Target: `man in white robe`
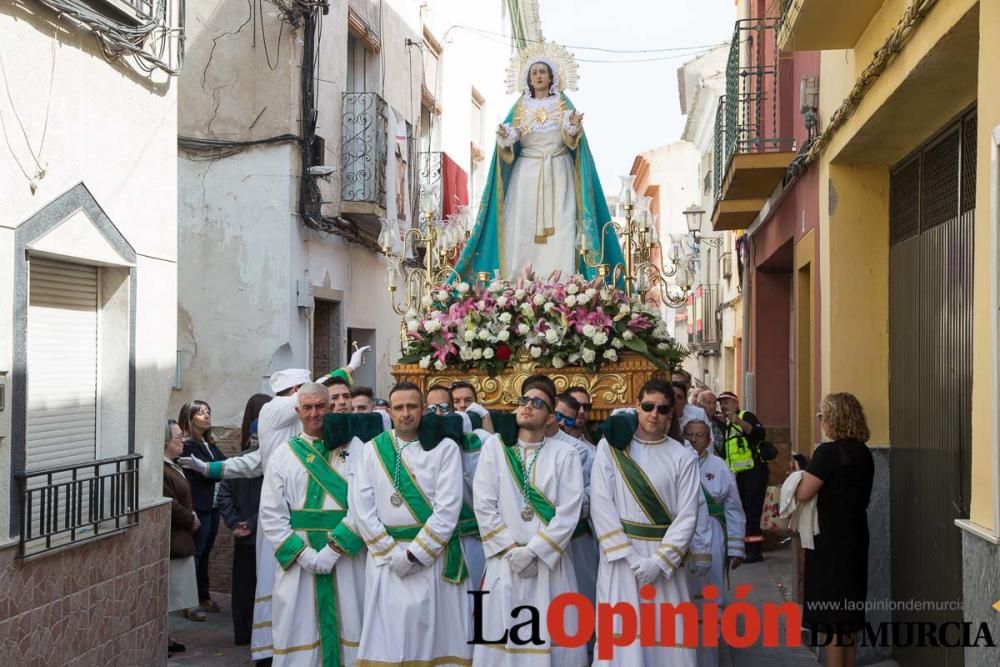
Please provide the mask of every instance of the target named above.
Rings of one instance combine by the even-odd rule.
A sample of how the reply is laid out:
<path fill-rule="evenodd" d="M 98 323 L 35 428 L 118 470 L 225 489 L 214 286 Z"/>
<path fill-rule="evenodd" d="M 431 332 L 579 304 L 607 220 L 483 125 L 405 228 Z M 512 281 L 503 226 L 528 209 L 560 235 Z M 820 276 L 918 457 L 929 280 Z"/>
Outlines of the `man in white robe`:
<path fill-rule="evenodd" d="M 724 460 L 714 454 L 711 444 L 711 428 L 705 421 L 691 420 L 685 427 L 684 436 L 698 454 L 702 489 L 708 503 L 712 540 L 712 566 L 708 572 L 702 573 L 690 568 L 689 579 L 694 599 L 699 605 L 704 604 L 702 589 L 709 584 L 716 587 L 718 597 L 714 600 L 721 619 L 722 603 L 726 589 L 726 562 L 732 570 L 738 568 L 744 559 L 745 517 L 740 499 L 735 477 Z M 717 647 L 698 646 L 698 667 L 719 667 L 719 651 Z"/>
<path fill-rule="evenodd" d="M 273 664 L 301 667 L 353 666 L 360 637 L 363 608 L 365 558 L 362 541 L 348 515 L 347 501 L 353 458 L 362 445 L 356 438 L 331 451 L 333 443 L 323 444 L 323 419 L 330 409 L 329 392 L 322 384 L 306 383 L 296 393 L 297 409 L 304 431 L 271 452 L 261 495 L 259 523 L 279 567 L 272 588 L 273 626 Z"/>
<path fill-rule="evenodd" d="M 563 557 L 579 522 L 583 496 L 583 476 L 579 456 L 571 443 L 544 434 L 554 423 L 554 393 L 542 386 L 528 385 L 516 410 L 517 442 L 505 442 L 498 434 L 484 443 L 474 481 L 475 510 L 487 559 L 480 606 L 482 639 L 495 643 L 476 643 L 474 657 L 476 666 L 553 666 L 578 667 L 588 662 L 585 645 L 572 648 L 553 646 L 545 623 L 549 604 L 557 595 L 577 592 L 576 578 L 571 559 Z M 529 620 L 527 613 L 512 617 L 513 610 L 526 605 L 538 610 L 537 638 L 541 643 L 531 642 L 532 630 L 512 627 Z M 566 633 L 574 636 L 578 628 L 576 614 L 565 614 Z"/>
<path fill-rule="evenodd" d="M 459 414 L 465 426 L 462 440 L 458 443 L 461 453 L 463 476 L 463 503 L 459 523 L 459 533 L 469 575 L 466 586 L 471 590 L 478 590 L 481 583 L 485 562 L 481 541 L 473 509 L 473 481 L 483 441 L 491 435 L 482 428 L 473 429 L 469 415 L 463 412 Z M 435 385 L 427 389 L 426 398 L 428 411 L 442 416 L 454 413 L 454 403 L 451 389 L 442 385 Z"/>
<path fill-rule="evenodd" d="M 682 603 L 691 600 L 686 571 L 682 566 L 695 534 L 701 493 L 696 454 L 668 436 L 673 416 L 673 390 L 664 380 L 652 379 L 640 389 L 637 413 L 638 427 L 622 433 L 615 428 L 617 423 L 631 423 L 627 415 L 612 416 L 606 426 L 606 437 L 599 442 L 591 479 L 591 520 L 598 535 L 601 554 L 597 585 L 598 602 L 608 604 L 627 603 L 637 610 L 640 604 Z M 602 638 L 622 633 L 621 620 L 616 617 L 613 628 L 602 627 L 599 618 L 595 664 L 629 667 L 658 667 L 662 665 L 692 667 L 696 665 L 696 646 L 683 646 L 685 625 L 681 616 L 676 615 L 673 644 L 665 646 L 641 646 L 638 637 L 624 646 L 614 646 L 610 659 L 602 653 Z M 656 643 L 670 642 L 662 632 L 661 610 L 657 608 Z M 649 584 L 656 593 L 652 600 L 640 599 L 639 588 Z M 698 627 L 685 628 L 696 642 Z"/>
<path fill-rule="evenodd" d="M 310 371 L 303 369 L 285 369 L 272 374 L 268 382 L 276 397 L 263 406 L 258 417 L 258 430 L 259 448 L 252 453 L 206 464 L 193 457 L 178 459 L 182 467 L 194 469 L 212 479 L 251 478 L 263 475 L 271 452 L 286 443 L 302 429 L 296 410 L 297 400 L 296 393 L 300 386 L 311 381 Z M 257 573 L 251 645 L 251 658 L 256 661 L 272 657 L 271 624 L 271 591 L 274 580 L 276 563 L 261 531 L 257 531 L 256 540 L 256 559 Z M 352 382 L 353 372 L 360 368 L 371 346 L 364 346 L 353 353 L 347 367 L 332 371 L 318 381 L 323 385 L 336 376 Z"/>
<path fill-rule="evenodd" d="M 463 498 L 461 451 L 454 440 L 434 432 L 445 418 L 424 414 L 424 400 L 417 386 L 406 382 L 398 384 L 389 393 L 390 412 L 396 428 L 375 438 L 362 449 L 350 490 L 351 511 L 368 549 L 363 627 L 357 665 L 366 666 L 410 664 L 429 665 L 471 665 L 471 612 L 465 582 L 468 575 L 457 531 Z"/>

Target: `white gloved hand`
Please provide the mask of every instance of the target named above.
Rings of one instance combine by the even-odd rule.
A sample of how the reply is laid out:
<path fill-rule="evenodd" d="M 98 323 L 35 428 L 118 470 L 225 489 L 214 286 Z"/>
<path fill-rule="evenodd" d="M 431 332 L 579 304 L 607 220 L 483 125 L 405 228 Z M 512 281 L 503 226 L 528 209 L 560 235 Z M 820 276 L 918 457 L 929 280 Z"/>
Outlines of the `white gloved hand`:
<path fill-rule="evenodd" d="M 397 546 L 393 551 L 390 557 L 389 567 L 398 577 L 403 578 L 412 573 L 416 566 L 416 563 L 411 562 L 406 555 L 406 551 L 403 547 Z"/>
<path fill-rule="evenodd" d="M 511 568 L 514 573 L 524 577 L 533 575 L 525 574 L 531 566 L 535 564 L 534 574 L 537 574 L 537 566 L 535 563 L 537 556 L 532 550 L 527 547 L 515 547 L 506 556 Z"/>
<path fill-rule="evenodd" d="M 641 585 L 652 584 L 662 573 L 655 556 L 648 558 L 642 558 L 632 569 L 639 584 Z"/>
<path fill-rule="evenodd" d="M 192 470 L 206 476 L 208 472 L 208 463 L 192 456 L 187 457 L 180 457 L 177 461 L 178 465 L 185 469 Z"/>
<path fill-rule="evenodd" d="M 631 551 L 626 557 L 626 561 L 629 567 L 634 570 L 638 565 L 642 559 L 635 551 Z"/>
<path fill-rule="evenodd" d="M 489 415 L 489 411 L 481 405 L 475 402 L 473 402 L 466 408 L 466 412 L 471 413 L 478 415 L 483 418 L 487 417 Z"/>
<path fill-rule="evenodd" d="M 370 346 L 359 347 L 359 349 L 353 353 L 347 367 L 352 373 L 357 371 L 362 366 L 364 359 L 364 354 L 372 349 Z"/>
<path fill-rule="evenodd" d="M 328 574 L 333 571 L 334 567 L 342 555 L 335 551 L 328 545 L 319 551 L 313 563 L 314 569 L 313 574 Z"/>
<path fill-rule="evenodd" d="M 318 552 L 310 547 L 306 547 L 297 557 L 296 561 L 304 570 L 313 574 L 317 574 L 316 567 L 316 561 L 318 556 Z"/>

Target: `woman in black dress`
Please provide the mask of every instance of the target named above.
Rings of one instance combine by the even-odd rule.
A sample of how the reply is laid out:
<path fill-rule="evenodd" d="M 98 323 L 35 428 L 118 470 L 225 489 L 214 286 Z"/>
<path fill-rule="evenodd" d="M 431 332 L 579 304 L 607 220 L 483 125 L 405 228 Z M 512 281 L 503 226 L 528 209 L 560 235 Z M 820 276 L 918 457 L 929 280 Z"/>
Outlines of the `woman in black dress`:
<path fill-rule="evenodd" d="M 816 450 L 796 490 L 796 498 L 800 503 L 817 496 L 819 534 L 815 536 L 815 549 L 806 549 L 803 624 L 818 631 L 835 635 L 825 649 L 824 665 L 828 667 L 854 667 L 856 651 L 855 634 L 862 629 L 865 619 L 864 607 L 867 596 L 869 535 L 867 513 L 874 475 L 873 458 L 866 444 L 870 434 L 863 410 L 855 395 L 837 392 L 824 398 L 819 416 L 825 435 L 830 441 L 822 443 Z"/>

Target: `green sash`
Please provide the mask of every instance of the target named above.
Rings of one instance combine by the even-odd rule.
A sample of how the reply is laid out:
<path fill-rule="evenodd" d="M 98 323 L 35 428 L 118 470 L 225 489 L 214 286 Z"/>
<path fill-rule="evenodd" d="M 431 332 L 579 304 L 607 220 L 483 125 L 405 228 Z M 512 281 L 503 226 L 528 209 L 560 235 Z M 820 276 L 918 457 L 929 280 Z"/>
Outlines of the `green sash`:
<path fill-rule="evenodd" d="M 663 538 L 672 521 L 670 514 L 645 474 L 626 451 L 611 446 L 609 450 L 629 490 L 651 522 L 650 524 L 631 522 L 622 520 L 623 531 L 631 537 L 649 540 L 659 540 Z"/>
<path fill-rule="evenodd" d="M 357 542 L 361 542 L 360 538 L 344 526 L 342 520 L 346 515 L 347 501 L 347 481 L 329 466 L 329 452 L 323 447 L 316 447 L 299 437 L 294 437 L 288 442 L 291 450 L 303 465 L 309 476 L 305 502 L 302 509 L 290 511 L 291 528 L 306 532 L 309 544 L 317 552 L 325 547 L 332 531 L 342 530 L 346 535 L 352 535 Z M 338 667 L 342 665 L 335 573 L 314 576 L 314 589 L 316 597 L 317 624 L 320 638 L 321 663 L 323 667 Z M 345 510 L 323 510 L 324 498 L 330 496 Z"/>
<path fill-rule="evenodd" d="M 720 503 L 715 502 L 712 497 L 704 486 L 702 487 L 708 508 L 709 515 L 720 522 L 725 533 L 726 525 L 726 521 L 724 505 Z"/>
<path fill-rule="evenodd" d="M 401 464 L 398 490 L 407 506 L 420 524 L 413 526 L 384 526 L 389 535 L 396 539 L 411 540 L 416 538 L 423 526 L 433 513 L 433 509 L 407 468 Z M 463 556 L 459 539 L 460 531 L 458 525 L 449 540 L 445 550 L 445 561 L 443 577 L 447 581 L 458 584 L 467 578 L 468 572 Z M 395 469 L 398 453 L 393 443 L 391 433 L 383 432 L 372 441 L 388 476 Z"/>
<path fill-rule="evenodd" d="M 480 437 L 474 433 L 466 433 L 463 438 L 459 443 L 462 451 L 471 453 L 480 451 L 482 444 Z"/>
<path fill-rule="evenodd" d="M 463 502 L 461 507 L 457 529 L 458 533 L 461 537 L 470 537 L 481 538 L 476 518 L 473 509 L 467 503 Z"/>
<path fill-rule="evenodd" d="M 527 491 L 528 503 L 541 520 L 547 525 L 555 515 L 555 505 L 539 490 L 529 481 Z M 523 497 L 525 493 L 524 482 L 524 470 L 520 459 L 514 451 L 516 446 L 501 446 L 514 480 Z"/>

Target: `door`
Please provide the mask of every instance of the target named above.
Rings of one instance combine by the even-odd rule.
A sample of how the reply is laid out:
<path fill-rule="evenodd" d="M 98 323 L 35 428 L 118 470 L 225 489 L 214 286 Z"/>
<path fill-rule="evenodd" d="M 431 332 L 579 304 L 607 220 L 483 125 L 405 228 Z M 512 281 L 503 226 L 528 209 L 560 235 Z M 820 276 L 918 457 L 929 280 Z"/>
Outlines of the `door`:
<path fill-rule="evenodd" d="M 892 594 L 894 600 L 953 601 L 962 599 L 961 536 L 953 520 L 968 517 L 971 467 L 972 317 L 976 140 L 976 112 L 970 112 L 893 169 L 890 180 L 890 308 L 889 325 L 890 387 Z M 962 648 L 902 648 L 895 655 L 902 665 L 955 666 L 963 664 Z M 896 613 L 893 621 L 962 622 L 962 611 Z"/>

